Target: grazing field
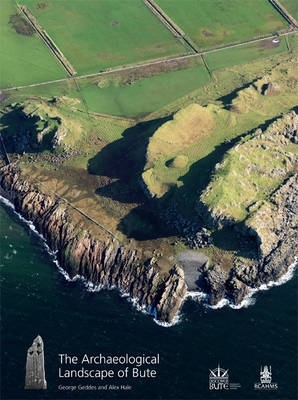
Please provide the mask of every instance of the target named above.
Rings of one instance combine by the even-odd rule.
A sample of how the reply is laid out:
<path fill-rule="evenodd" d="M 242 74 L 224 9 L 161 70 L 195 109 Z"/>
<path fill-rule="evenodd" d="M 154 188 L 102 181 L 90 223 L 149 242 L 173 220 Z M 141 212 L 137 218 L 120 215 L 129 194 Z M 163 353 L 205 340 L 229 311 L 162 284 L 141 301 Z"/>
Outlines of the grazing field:
<path fill-rule="evenodd" d="M 213 71 L 217 69 L 225 68 L 230 67 L 237 64 L 242 64 L 247 63 L 260 58 L 267 57 L 280 53 L 287 51 L 286 41 L 283 37 L 279 37 L 280 42 L 277 46 L 272 43 L 272 39 L 267 39 L 263 41 L 247 44 L 235 47 L 223 49 L 215 52 L 209 53 L 204 56 L 209 68 Z"/>
<path fill-rule="evenodd" d="M 35 99 L 39 96 L 46 98 L 62 97 L 63 96 L 73 98 L 73 107 L 82 111 L 87 111 L 132 118 L 139 118 L 155 111 L 173 102 L 208 83 L 210 79 L 206 68 L 200 63 L 194 67 L 175 71 L 164 72 L 148 78 L 139 79 L 132 84 L 119 83 L 116 78 L 110 78 L 107 82 L 107 86 L 100 87 L 100 77 L 93 78 L 77 79 L 77 85 L 73 79 L 60 82 L 33 87 L 24 88 L 17 91 L 8 92 L 10 96 L 7 102 L 16 101 L 20 102 L 29 97 Z"/>
<path fill-rule="evenodd" d="M 125 1 L 119 0 L 108 0 L 94 1 L 90 0 L 60 1 L 49 0 L 43 3 L 38 0 L 22 0 L 21 4 L 26 5 L 58 46 L 79 74 L 96 72 L 107 68 L 141 62 L 147 60 L 162 58 L 169 56 L 185 54 L 189 52 L 158 20 L 147 8 L 142 1 L 136 0 Z"/>
<path fill-rule="evenodd" d="M 1 0 L 0 9 L 1 39 L 0 54 L 1 58 L 0 73 L 0 88 L 6 88 L 14 86 L 30 84 L 62 78 L 66 76 L 63 69 L 37 35 L 32 29 L 20 15 L 13 0 Z"/>
<path fill-rule="evenodd" d="M 298 4 L 297 0 L 279 0 L 279 1 L 286 9 L 292 16 L 297 22 L 298 20 Z"/>
<path fill-rule="evenodd" d="M 234 42 L 238 42 L 264 35 L 274 33 L 288 26 L 288 24 L 270 4 L 267 0 L 253 0 L 249 1 L 237 0 L 230 1 L 224 0 L 211 1 L 209 0 L 186 0 L 182 1 L 162 0 L 156 0 L 158 4 L 168 15 L 191 39 L 202 50 Z"/>
<path fill-rule="evenodd" d="M 144 78 L 139 80 L 132 84 L 120 85 L 116 84 L 112 81 L 109 86 L 101 88 L 96 84 L 90 84 L 80 79 L 79 83 L 81 90 L 80 92 L 87 104 L 89 110 L 97 112 L 122 116 L 131 117 L 139 117 L 153 112 L 159 109 L 209 82 L 209 76 L 206 69 L 202 64 L 195 67 L 178 71 L 165 72 L 149 78 Z M 83 108 L 85 104 L 81 103 L 80 107 Z"/>
<path fill-rule="evenodd" d="M 294 33 L 296 34 L 289 35 L 288 40 L 289 46 L 291 51 L 296 52 L 298 52 L 298 33 Z"/>

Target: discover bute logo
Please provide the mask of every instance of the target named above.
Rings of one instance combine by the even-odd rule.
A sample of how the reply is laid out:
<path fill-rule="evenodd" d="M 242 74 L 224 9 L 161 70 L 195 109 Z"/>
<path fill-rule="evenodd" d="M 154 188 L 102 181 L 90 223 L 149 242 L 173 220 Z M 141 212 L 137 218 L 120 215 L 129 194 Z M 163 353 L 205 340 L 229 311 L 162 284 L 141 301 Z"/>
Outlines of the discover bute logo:
<path fill-rule="evenodd" d="M 254 384 L 254 389 L 259 390 L 274 390 L 278 389 L 278 384 L 274 382 L 272 382 L 272 373 L 271 366 L 268 367 L 266 364 L 263 368 L 261 365 L 260 372 L 260 382 Z"/>
<path fill-rule="evenodd" d="M 229 383 L 229 378 L 228 369 L 226 370 L 220 367 L 218 363 L 218 367 L 214 369 L 210 369 L 209 380 L 209 390 L 224 390 L 237 389 L 242 386 L 241 385 L 237 383 Z"/>

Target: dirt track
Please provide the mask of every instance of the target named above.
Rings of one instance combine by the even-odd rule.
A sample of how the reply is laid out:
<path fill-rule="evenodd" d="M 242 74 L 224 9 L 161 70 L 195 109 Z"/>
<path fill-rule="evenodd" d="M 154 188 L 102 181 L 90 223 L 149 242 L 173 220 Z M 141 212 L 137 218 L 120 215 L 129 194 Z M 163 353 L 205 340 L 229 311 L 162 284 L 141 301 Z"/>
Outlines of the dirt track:
<path fill-rule="evenodd" d="M 158 65 L 158 64 L 163 65 L 168 62 L 177 61 L 190 58 L 196 57 L 200 57 L 203 55 L 211 53 L 241 46 L 251 43 L 261 42 L 265 40 L 272 39 L 276 37 L 276 35 L 269 35 L 264 37 L 245 41 L 238 43 L 231 44 L 216 48 L 200 52 L 199 53 L 159 60 L 121 67 L 111 68 L 107 70 L 89 74 L 80 75 L 75 77 L 76 80 L 89 78 L 104 75 L 141 68 L 145 68 L 149 66 Z M 4 91 L 9 91 L 21 89 L 31 87 L 37 87 L 39 86 L 68 81 L 71 78 L 64 78 L 60 79 L 32 84 L 1 89 Z M 298 32 L 298 28 L 294 30 L 288 31 L 279 34 L 279 36 L 284 36 L 296 33 Z"/>

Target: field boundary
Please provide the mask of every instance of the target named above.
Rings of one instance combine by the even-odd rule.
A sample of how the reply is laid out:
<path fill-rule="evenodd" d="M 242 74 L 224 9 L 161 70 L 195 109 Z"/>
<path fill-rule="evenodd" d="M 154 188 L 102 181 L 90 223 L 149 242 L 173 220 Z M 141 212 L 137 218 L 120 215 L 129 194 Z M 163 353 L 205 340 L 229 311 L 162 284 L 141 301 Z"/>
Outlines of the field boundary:
<path fill-rule="evenodd" d="M 78 75 L 74 78 L 77 80 L 86 79 L 99 76 L 102 76 L 114 73 L 126 71 L 134 69 L 143 68 L 152 65 L 165 63 L 177 60 L 181 60 L 196 57 L 200 57 L 203 55 L 225 50 L 228 49 L 243 46 L 254 43 L 260 42 L 266 40 L 273 39 L 277 37 L 287 36 L 291 34 L 297 34 L 298 29 L 292 29 L 281 32 L 277 35 L 273 35 L 271 34 L 267 36 L 251 39 L 242 42 L 234 43 L 229 44 L 224 46 L 214 48 L 207 50 L 202 51 L 198 53 L 185 55 L 171 58 L 146 62 L 141 64 L 137 64 L 120 67 L 110 68 L 106 70 L 93 73 L 90 74 Z M 10 91 L 46 85 L 57 83 L 66 82 L 72 78 L 68 77 L 49 81 L 41 82 L 32 84 L 16 86 L 14 87 L 2 88 L 2 91 Z"/>
<path fill-rule="evenodd" d="M 154 0 L 143 0 L 144 3 L 151 11 L 164 25 L 175 37 L 180 39 L 181 40 L 195 53 L 199 53 L 199 50 L 190 39 L 188 39 L 184 31 L 166 14 L 164 10 L 155 3 Z"/>
<path fill-rule="evenodd" d="M 18 4 L 17 5 L 18 8 L 25 17 L 26 19 L 37 33 L 41 39 L 50 50 L 65 70 L 70 77 L 74 76 L 76 74 L 76 70 L 74 68 L 68 60 L 54 42 L 46 31 L 42 27 L 31 12 L 28 7 Z"/>
<path fill-rule="evenodd" d="M 269 0 L 269 1 L 274 8 L 282 15 L 284 19 L 286 19 L 289 24 L 290 22 L 290 25 L 297 29 L 298 28 L 298 24 L 297 22 L 282 4 L 277 0 Z"/>
<path fill-rule="evenodd" d="M 74 210 L 93 223 L 98 227 L 104 232 L 114 239 L 118 241 L 121 245 L 122 241 L 115 234 L 95 220 L 83 211 L 77 207 L 69 201 L 55 192 L 54 190 L 49 189 L 46 185 L 35 178 L 34 179 L 33 177 L 32 182 L 46 189 L 46 192 L 49 192 L 53 194 L 57 199 L 61 200 Z"/>

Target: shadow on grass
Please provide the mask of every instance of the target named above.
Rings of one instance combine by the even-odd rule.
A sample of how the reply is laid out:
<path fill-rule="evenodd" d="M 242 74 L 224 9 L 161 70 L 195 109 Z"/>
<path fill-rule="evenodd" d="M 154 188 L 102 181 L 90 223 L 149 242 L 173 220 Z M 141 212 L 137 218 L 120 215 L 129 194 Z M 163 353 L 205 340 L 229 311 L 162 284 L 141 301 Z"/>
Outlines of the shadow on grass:
<path fill-rule="evenodd" d="M 125 130 L 122 138 L 111 143 L 104 147 L 96 156 L 89 160 L 88 165 L 88 169 L 89 173 L 99 175 L 104 178 L 101 186 L 95 191 L 98 195 L 103 196 L 122 203 L 135 203 L 140 204 L 135 208 L 124 218 L 119 222 L 118 229 L 124 233 L 127 237 L 139 240 L 146 240 L 155 238 L 168 236 L 170 232 L 161 221 L 159 215 L 159 205 L 157 200 L 148 198 L 144 192 L 141 181 L 141 177 L 146 161 L 146 153 L 150 137 L 163 124 L 172 118 L 167 116 L 166 118 L 143 122 Z"/>
<path fill-rule="evenodd" d="M 170 118 L 166 118 L 139 124 L 124 131 L 123 138 L 106 146 L 93 158 L 89 160 L 88 169 L 90 173 L 101 175 L 110 178 L 110 183 L 101 185 L 97 190 L 98 194 L 123 203 L 134 203 L 138 205 L 121 219 L 117 228 L 128 237 L 138 240 L 149 240 L 174 236 L 188 235 L 189 228 L 196 232 L 206 225 L 206 218 L 209 214 L 199 216 L 197 209 L 198 201 L 202 192 L 211 180 L 216 164 L 221 162 L 226 152 L 230 149 L 245 136 L 253 134 L 255 129 L 240 135 L 232 140 L 221 143 L 207 156 L 194 163 L 186 174 L 178 180 L 183 183 L 180 187 L 174 186 L 161 198 L 150 198 L 145 195 L 142 187 L 141 176 L 145 163 L 146 152 L 149 140 L 158 127 Z M 257 252 L 255 239 L 243 241 L 241 235 L 236 239 L 236 232 L 243 231 L 241 223 L 230 229 L 216 233 L 213 239 L 216 245 L 226 250 L 235 251 L 240 255 L 245 255 Z M 273 118 L 264 122 L 259 127 L 264 130 L 277 118 Z"/>
<path fill-rule="evenodd" d="M 41 118 L 33 114 L 36 110 L 28 114 L 24 112 L 24 107 L 18 104 L 13 107 L 0 118 L 0 124 L 3 128 L 1 133 L 6 149 L 8 153 L 15 153 L 22 154 L 26 152 L 35 153 L 40 152 L 47 149 L 51 150 L 53 147 L 53 140 L 61 121 L 59 118 L 49 118 L 46 120 L 41 120 Z"/>
<path fill-rule="evenodd" d="M 163 196 L 160 198 L 147 199 L 143 194 L 144 202 L 139 206 L 134 209 L 120 221 L 118 227 L 127 237 L 139 240 L 146 240 L 179 235 L 183 235 L 183 231 L 187 225 L 192 225 L 192 229 L 200 230 L 205 224 L 199 216 L 196 210 L 196 204 L 201 193 L 210 181 L 216 163 L 221 161 L 226 151 L 236 143 L 239 138 L 235 140 L 221 144 L 210 154 L 192 165 L 188 173 L 179 179 L 184 185 L 180 187 L 174 186 Z M 141 168 L 135 178 L 139 180 L 143 168 Z M 145 223 L 142 217 L 146 218 Z M 143 191 L 141 186 L 139 190 Z"/>
<path fill-rule="evenodd" d="M 239 92 L 250 87 L 250 86 L 254 85 L 254 83 L 258 81 L 259 78 L 257 78 L 247 83 L 242 86 L 235 89 L 226 95 L 225 95 L 221 97 L 217 98 L 217 101 L 221 101 L 223 105 L 226 110 L 230 110 L 231 108 L 232 102 L 237 96 Z"/>

